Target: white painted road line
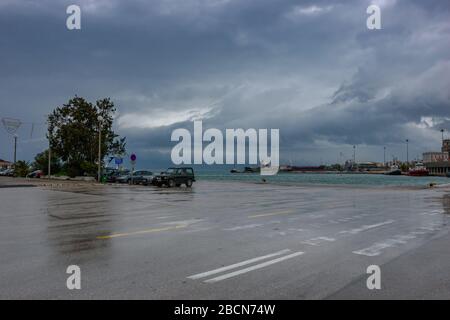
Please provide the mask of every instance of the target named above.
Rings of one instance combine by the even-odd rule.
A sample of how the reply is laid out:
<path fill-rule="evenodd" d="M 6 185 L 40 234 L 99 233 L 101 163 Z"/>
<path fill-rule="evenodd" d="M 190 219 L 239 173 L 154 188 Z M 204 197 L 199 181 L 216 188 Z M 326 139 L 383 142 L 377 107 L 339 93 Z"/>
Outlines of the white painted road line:
<path fill-rule="evenodd" d="M 240 230 L 249 229 L 257 227 L 263 226 L 263 224 L 250 224 L 248 225 L 238 226 L 230 228 L 228 228 L 222 229 L 225 231 L 235 231 Z"/>
<path fill-rule="evenodd" d="M 320 245 L 321 243 L 328 242 L 332 242 L 336 241 L 336 239 L 327 237 L 315 237 L 317 238 L 313 238 L 306 240 L 300 242 L 303 244 L 304 244 L 316 246 Z"/>
<path fill-rule="evenodd" d="M 349 233 L 350 234 L 357 234 L 361 232 L 365 231 L 382 226 L 394 223 L 396 221 L 394 220 L 387 220 L 387 221 L 376 224 L 370 225 L 364 225 L 359 228 L 338 232 L 341 234 Z"/>
<path fill-rule="evenodd" d="M 216 269 L 202 273 L 194 275 L 188 277 L 186 278 L 193 279 L 198 279 L 206 277 L 215 274 L 230 270 L 256 262 L 276 256 L 278 256 L 287 253 L 291 251 L 290 249 L 286 249 L 270 254 L 247 260 L 234 264 Z"/>
<path fill-rule="evenodd" d="M 214 278 L 207 280 L 203 281 L 207 283 L 212 283 L 224 280 L 233 277 L 259 269 L 260 269 L 273 264 L 302 255 L 305 252 L 296 252 L 285 256 L 268 261 L 249 267 L 239 270 Z"/>
<path fill-rule="evenodd" d="M 415 231 L 411 232 L 412 233 L 401 235 L 397 235 L 393 237 L 382 242 L 378 242 L 367 248 L 361 249 L 362 250 L 353 251 L 354 254 L 363 255 L 371 257 L 380 255 L 382 250 L 393 247 L 399 245 L 407 244 L 407 242 L 418 237 Z"/>
<path fill-rule="evenodd" d="M 431 210 L 433 211 L 421 213 L 421 215 L 425 215 L 432 216 L 445 213 L 445 211 L 443 210 Z"/>

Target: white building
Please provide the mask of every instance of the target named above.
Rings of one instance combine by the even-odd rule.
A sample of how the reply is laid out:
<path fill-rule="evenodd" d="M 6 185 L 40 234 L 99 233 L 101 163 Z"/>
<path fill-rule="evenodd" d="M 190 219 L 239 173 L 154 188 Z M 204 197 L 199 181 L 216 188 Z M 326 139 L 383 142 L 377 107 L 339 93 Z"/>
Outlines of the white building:
<path fill-rule="evenodd" d="M 427 153 L 423 153 L 423 161 L 424 163 L 443 162 L 449 161 L 449 153 L 447 152 L 425 152 Z"/>

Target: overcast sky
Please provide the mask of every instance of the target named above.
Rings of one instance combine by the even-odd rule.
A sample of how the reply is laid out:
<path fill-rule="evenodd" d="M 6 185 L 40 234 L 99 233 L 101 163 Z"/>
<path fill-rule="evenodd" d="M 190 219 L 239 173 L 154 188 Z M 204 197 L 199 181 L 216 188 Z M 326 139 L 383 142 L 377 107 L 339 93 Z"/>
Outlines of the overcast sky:
<path fill-rule="evenodd" d="M 229 128 L 280 128 L 281 161 L 302 164 L 332 163 L 353 157 L 352 145 L 357 145 L 357 161 L 383 161 L 383 147 L 387 146 L 387 157 L 406 158 L 405 138 L 410 140 L 410 158 L 414 158 L 423 152 L 440 149 L 441 128 L 450 129 L 450 2 L 446 0 L 351 0 L 331 1 L 255 0 L 78 0 L 0 0 L 0 117 L 18 118 L 24 122 L 19 131 L 18 159 L 30 160 L 46 147 L 44 122 L 48 113 L 77 94 L 92 101 L 110 96 L 118 108 L 115 131 L 128 139 L 128 151 L 137 153 L 141 168 L 170 164 L 170 134 L 174 128 L 192 128 L 192 119 L 202 119 L 204 127 Z M 66 7 L 71 4 L 80 5 L 82 12 L 81 30 L 69 31 L 66 27 Z M 382 30 L 368 30 L 366 9 L 373 2 L 381 7 Z M 12 160 L 12 138 L 3 129 L 0 133 L 0 158 Z"/>

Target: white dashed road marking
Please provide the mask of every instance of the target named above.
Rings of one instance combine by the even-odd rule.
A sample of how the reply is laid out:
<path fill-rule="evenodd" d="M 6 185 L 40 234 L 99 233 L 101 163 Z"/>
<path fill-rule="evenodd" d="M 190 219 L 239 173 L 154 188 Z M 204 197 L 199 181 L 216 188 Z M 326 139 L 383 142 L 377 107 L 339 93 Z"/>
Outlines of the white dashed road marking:
<path fill-rule="evenodd" d="M 312 238 L 301 242 L 301 243 L 309 245 L 317 246 L 321 244 L 321 243 L 328 242 L 333 242 L 337 239 L 326 237 L 315 237 L 317 238 Z"/>
<path fill-rule="evenodd" d="M 397 235 L 393 237 L 382 242 L 378 242 L 369 247 L 359 250 L 352 252 L 355 254 L 363 255 L 373 257 L 371 256 L 376 256 L 380 255 L 382 250 L 388 248 L 398 245 L 406 244 L 409 241 L 415 239 L 420 235 L 422 235 L 441 230 L 443 228 L 437 223 L 430 223 L 429 225 L 419 228 L 406 234 Z"/>
<path fill-rule="evenodd" d="M 287 255 L 283 255 L 291 251 L 290 249 L 285 249 L 274 253 L 259 257 L 247 260 L 234 264 L 216 269 L 198 274 L 187 277 L 187 278 L 195 280 L 203 278 L 230 270 L 234 269 L 254 263 L 259 261 L 268 259 L 277 256 L 282 256 L 277 258 L 254 265 L 238 270 L 228 273 L 222 275 L 211 279 L 203 281 L 207 283 L 212 283 L 220 281 L 234 277 L 243 274 L 266 267 L 304 254 L 304 252 L 295 252 Z"/>
<path fill-rule="evenodd" d="M 276 256 L 278 256 L 287 253 L 291 251 L 290 249 L 285 249 L 280 251 L 270 254 L 247 260 L 234 264 L 216 269 L 202 273 L 194 275 L 187 277 L 190 279 L 197 279 L 206 277 L 215 274 L 230 270 L 256 262 Z"/>
<path fill-rule="evenodd" d="M 285 256 L 268 261 L 259 264 L 233 272 L 224 275 L 211 279 L 205 281 L 205 282 L 210 283 L 221 281 L 229 278 L 233 277 L 259 269 L 260 269 L 273 264 L 289 259 L 296 257 L 300 255 L 304 254 L 304 252 L 296 252 Z"/>
<path fill-rule="evenodd" d="M 382 226 L 390 224 L 391 224 L 396 221 L 394 220 L 390 220 L 376 224 L 370 225 L 364 225 L 359 228 L 338 232 L 341 234 L 357 234 L 361 232 L 365 231 Z"/>
<path fill-rule="evenodd" d="M 229 231 L 236 231 L 238 230 L 249 229 L 257 227 L 263 226 L 263 224 L 250 224 L 248 225 L 238 226 L 230 228 L 226 228 L 222 230 Z"/>

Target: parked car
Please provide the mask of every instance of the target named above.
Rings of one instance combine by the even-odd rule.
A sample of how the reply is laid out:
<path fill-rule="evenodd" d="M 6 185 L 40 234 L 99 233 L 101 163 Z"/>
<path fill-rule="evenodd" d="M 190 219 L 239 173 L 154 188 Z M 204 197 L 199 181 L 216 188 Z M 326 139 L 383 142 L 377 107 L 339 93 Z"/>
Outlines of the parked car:
<path fill-rule="evenodd" d="M 9 168 L 11 169 L 6 169 L 0 172 L 0 176 L 7 176 L 11 177 L 14 176 L 14 169 Z"/>
<path fill-rule="evenodd" d="M 42 174 L 43 176 L 43 171 L 41 170 L 36 170 L 32 172 L 26 175 L 28 176 L 25 177 L 30 178 L 41 178 Z"/>
<path fill-rule="evenodd" d="M 151 183 L 154 177 L 154 176 L 153 172 L 146 170 L 141 170 L 137 171 L 134 171 L 131 178 L 131 175 L 129 183 L 147 185 Z"/>
<path fill-rule="evenodd" d="M 116 178 L 116 182 L 121 183 L 136 184 L 140 184 L 147 185 L 152 182 L 154 176 L 152 172 L 147 170 L 139 170 L 135 171 L 131 174 L 123 175 Z"/>
<path fill-rule="evenodd" d="M 189 167 L 182 167 L 180 168 L 169 168 L 164 172 L 157 176 L 153 179 L 152 184 L 160 187 L 162 186 L 173 187 L 177 186 L 178 187 L 184 184 L 188 187 L 192 186 L 193 182 L 195 182 L 195 177 L 193 168 Z"/>
<path fill-rule="evenodd" d="M 109 169 L 108 171 L 107 169 L 104 175 L 104 181 L 108 183 L 114 183 L 119 181 L 116 181 L 120 178 L 122 178 L 129 175 L 129 170 L 122 170 L 122 171 L 115 169 Z M 122 182 L 125 183 L 126 181 Z"/>
<path fill-rule="evenodd" d="M 130 176 L 129 172 L 122 172 L 124 173 L 119 173 L 119 175 L 115 177 L 115 182 L 118 183 L 128 183 L 128 180 Z"/>

